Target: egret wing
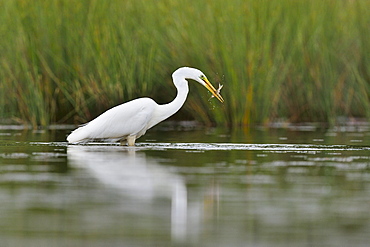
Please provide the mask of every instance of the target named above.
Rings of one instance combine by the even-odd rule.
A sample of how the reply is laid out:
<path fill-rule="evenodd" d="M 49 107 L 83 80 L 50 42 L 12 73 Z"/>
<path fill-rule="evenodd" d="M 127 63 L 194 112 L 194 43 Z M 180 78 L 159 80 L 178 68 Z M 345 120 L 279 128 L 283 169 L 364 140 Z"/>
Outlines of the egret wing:
<path fill-rule="evenodd" d="M 130 135 L 140 136 L 145 133 L 147 124 L 150 120 L 157 105 L 151 98 L 139 98 L 117 106 L 108 110 L 82 127 L 77 129 L 68 137 L 70 142 L 78 142 L 85 139 L 120 139 L 125 138 Z"/>

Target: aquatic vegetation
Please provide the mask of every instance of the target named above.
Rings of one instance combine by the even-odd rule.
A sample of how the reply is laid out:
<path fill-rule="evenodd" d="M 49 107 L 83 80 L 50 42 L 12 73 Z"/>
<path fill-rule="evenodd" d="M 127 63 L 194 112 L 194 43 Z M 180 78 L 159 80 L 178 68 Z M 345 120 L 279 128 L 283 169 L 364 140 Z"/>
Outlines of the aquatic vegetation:
<path fill-rule="evenodd" d="M 290 0 L 274 1 L 237 0 L 208 2 L 191 0 L 185 3 L 171 0 L 151 2 L 142 0 L 114 1 L 87 0 L 29 1 L 1 1 L 0 6 L 0 118 L 10 118 L 35 125 L 45 125 L 51 123 L 80 123 L 91 119 L 110 107 L 140 96 L 150 96 L 160 103 L 167 103 L 175 97 L 175 88 L 171 86 L 171 73 L 180 66 L 200 67 L 214 84 L 223 84 L 224 105 L 207 100 L 210 96 L 199 90 L 193 90 L 178 118 L 194 118 L 206 124 L 216 123 L 224 125 L 245 125 L 257 123 L 268 123 L 278 118 L 284 118 L 289 122 L 312 121 L 323 121 L 333 123 L 338 116 L 370 117 L 370 71 L 369 62 L 370 46 L 369 41 L 370 5 L 369 1 L 342 1 L 328 0 L 294 1 Z"/>

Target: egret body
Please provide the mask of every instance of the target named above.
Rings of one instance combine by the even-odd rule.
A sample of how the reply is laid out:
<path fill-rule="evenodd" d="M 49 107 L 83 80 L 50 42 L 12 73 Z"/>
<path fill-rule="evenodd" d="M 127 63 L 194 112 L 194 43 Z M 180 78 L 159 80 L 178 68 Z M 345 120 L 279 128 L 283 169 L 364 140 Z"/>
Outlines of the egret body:
<path fill-rule="evenodd" d="M 75 130 L 67 137 L 67 141 L 74 144 L 96 139 L 103 139 L 113 141 L 122 141 L 126 140 L 129 146 L 135 146 L 135 140 L 144 135 L 147 130 L 176 113 L 182 106 L 186 100 L 189 90 L 187 78 L 197 81 L 205 87 L 220 101 L 224 101 L 220 93 L 220 87 L 217 91 L 208 80 L 206 76 L 198 69 L 186 67 L 178 68 L 172 75 L 173 82 L 177 90 L 177 96 L 173 101 L 167 104 L 159 105 L 154 100 L 145 97 L 132 100 L 112 108 L 103 113 L 96 118 Z"/>

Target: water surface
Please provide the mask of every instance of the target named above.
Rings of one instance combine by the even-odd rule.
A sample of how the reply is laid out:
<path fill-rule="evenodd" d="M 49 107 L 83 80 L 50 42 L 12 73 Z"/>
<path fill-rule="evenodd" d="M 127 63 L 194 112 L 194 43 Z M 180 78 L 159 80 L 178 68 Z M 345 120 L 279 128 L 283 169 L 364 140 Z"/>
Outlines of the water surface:
<path fill-rule="evenodd" d="M 205 129 L 189 129 L 181 127 L 158 127 L 140 139 L 136 147 L 126 147 L 113 144 L 67 145 L 64 137 L 71 131 L 60 127 L 42 130 L 28 130 L 7 126 L 0 127 L 0 232 L 1 246 L 367 246 L 370 239 L 370 134 L 368 126 L 348 126 L 319 130 L 312 125 L 266 130 L 261 128 L 245 130 Z"/>

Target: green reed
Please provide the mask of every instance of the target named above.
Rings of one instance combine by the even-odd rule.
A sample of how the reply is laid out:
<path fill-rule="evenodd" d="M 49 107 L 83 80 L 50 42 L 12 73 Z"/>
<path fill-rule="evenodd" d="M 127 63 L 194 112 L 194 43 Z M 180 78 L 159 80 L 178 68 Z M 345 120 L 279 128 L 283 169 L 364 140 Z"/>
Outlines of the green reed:
<path fill-rule="evenodd" d="M 160 103 L 165 103 L 175 98 L 175 89 L 171 82 L 171 74 L 177 67 L 190 66 L 200 68 L 217 87 L 219 82 L 224 85 L 222 92 L 225 104 L 220 104 L 195 83 L 191 83 L 189 98 L 180 114 L 194 118 L 206 124 L 241 125 L 268 123 L 277 119 L 284 119 L 289 122 L 310 121 L 321 121 L 334 123 L 337 116 L 356 117 L 370 117 L 370 69 L 369 65 L 370 47 L 369 39 L 370 5 L 367 1 L 312 0 L 308 1 L 282 0 L 184 1 L 169 0 L 157 1 L 131 0 L 122 1 L 82 0 L 33 1 L 17 0 L 0 2 L 0 116 L 37 125 L 45 125 L 50 123 L 85 122 L 110 107 L 140 96 L 150 96 Z"/>

